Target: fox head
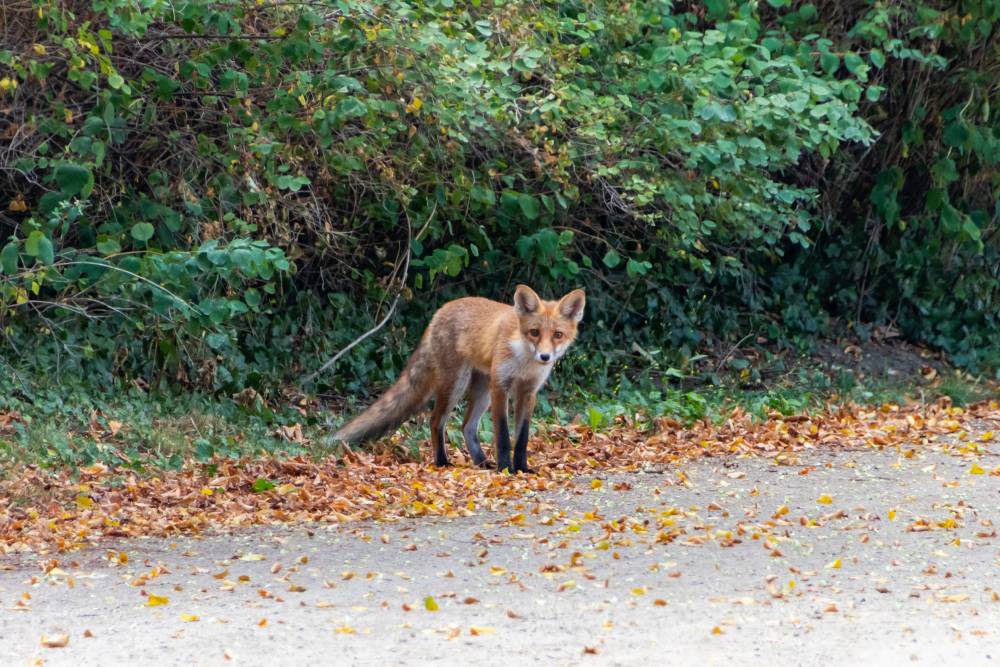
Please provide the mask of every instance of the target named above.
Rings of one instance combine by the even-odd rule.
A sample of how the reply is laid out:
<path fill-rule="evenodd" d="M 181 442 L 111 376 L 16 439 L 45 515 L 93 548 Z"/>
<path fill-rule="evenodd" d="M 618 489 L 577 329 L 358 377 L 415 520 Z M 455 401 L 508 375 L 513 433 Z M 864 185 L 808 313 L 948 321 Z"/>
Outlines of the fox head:
<path fill-rule="evenodd" d="M 515 291 L 514 300 L 515 311 L 518 317 L 521 336 L 527 345 L 527 349 L 532 352 L 535 362 L 544 365 L 552 364 L 564 354 L 577 335 L 578 323 L 582 320 L 585 304 L 585 292 L 581 289 L 573 290 L 557 301 L 544 301 L 530 288 L 524 285 L 518 285 Z"/>

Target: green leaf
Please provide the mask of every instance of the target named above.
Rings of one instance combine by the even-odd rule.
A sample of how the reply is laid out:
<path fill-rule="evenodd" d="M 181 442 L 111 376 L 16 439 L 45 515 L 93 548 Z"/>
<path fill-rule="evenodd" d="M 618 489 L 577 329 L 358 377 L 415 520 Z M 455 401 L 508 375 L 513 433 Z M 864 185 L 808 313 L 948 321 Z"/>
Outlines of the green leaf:
<path fill-rule="evenodd" d="M 4 275 L 13 275 L 17 272 L 19 256 L 19 242 L 14 240 L 6 244 L 0 253 L 0 269 Z"/>
<path fill-rule="evenodd" d="M 840 58 L 835 54 L 829 52 L 821 53 L 820 61 L 822 67 L 829 75 L 834 73 L 840 68 Z"/>
<path fill-rule="evenodd" d="M 40 252 L 40 248 L 41 240 L 45 238 L 44 233 L 36 229 L 29 234 L 25 242 L 25 253 L 32 257 L 37 257 Z"/>
<path fill-rule="evenodd" d="M 959 175 L 954 160 L 948 157 L 942 157 L 936 161 L 932 167 L 931 172 L 936 184 L 943 185 L 953 182 L 959 179 Z"/>
<path fill-rule="evenodd" d="M 608 268 L 613 269 L 620 264 L 622 260 L 620 256 L 614 249 L 610 249 L 604 256 L 602 261 Z"/>
<path fill-rule="evenodd" d="M 850 53 L 844 57 L 844 63 L 847 69 L 853 74 L 857 75 L 859 71 L 863 71 L 865 64 L 862 58 L 856 54 Z"/>
<path fill-rule="evenodd" d="M 117 89 L 121 88 L 124 83 L 124 80 L 122 76 L 116 72 L 112 72 L 108 77 L 107 80 L 110 87 L 117 90 Z"/>
<path fill-rule="evenodd" d="M 147 222 L 140 222 L 134 224 L 131 228 L 130 233 L 133 239 L 142 242 L 146 242 L 153 237 L 155 230 L 153 225 Z"/>
<path fill-rule="evenodd" d="M 710 20 L 718 21 L 727 17 L 729 12 L 730 6 L 729 0 L 705 0 L 704 4 L 706 8 L 706 17 Z"/>
<path fill-rule="evenodd" d="M 604 420 L 604 416 L 602 412 L 591 406 L 592 407 L 588 407 L 588 421 L 591 429 L 594 430 L 598 428 Z"/>
<path fill-rule="evenodd" d="M 951 234 L 957 234 L 961 227 L 962 219 L 962 214 L 950 204 L 945 204 L 941 211 L 940 219 L 945 231 Z"/>
<path fill-rule="evenodd" d="M 538 200 L 533 196 L 526 193 L 521 193 L 518 198 L 518 203 L 521 211 L 527 220 L 534 220 L 538 218 L 540 211 L 540 206 Z"/>
<path fill-rule="evenodd" d="M 244 299 L 247 304 L 253 308 L 259 307 L 261 303 L 261 298 L 260 294 L 258 290 L 254 288 L 249 288 L 244 294 Z"/>
<path fill-rule="evenodd" d="M 94 184 L 94 180 L 93 175 L 89 168 L 81 165 L 69 163 L 60 165 L 55 169 L 55 179 L 63 193 L 70 195 L 79 195 L 85 197 L 89 196 Z"/>
<path fill-rule="evenodd" d="M 96 244 L 96 247 L 99 252 L 105 255 L 109 255 L 118 253 L 122 250 L 120 244 L 116 238 L 105 236 L 100 236 Z"/>
<path fill-rule="evenodd" d="M 228 336 L 221 333 L 211 333 L 206 336 L 205 341 L 212 349 L 217 350 L 223 348 L 228 342 Z"/>
<path fill-rule="evenodd" d="M 870 59 L 873 65 L 881 70 L 883 68 L 886 62 L 886 58 L 882 51 L 876 49 L 872 49 L 869 54 Z"/>
<path fill-rule="evenodd" d="M 252 491 L 258 493 L 264 492 L 275 488 L 275 484 L 268 480 L 263 478 L 257 478 L 252 485 Z"/>

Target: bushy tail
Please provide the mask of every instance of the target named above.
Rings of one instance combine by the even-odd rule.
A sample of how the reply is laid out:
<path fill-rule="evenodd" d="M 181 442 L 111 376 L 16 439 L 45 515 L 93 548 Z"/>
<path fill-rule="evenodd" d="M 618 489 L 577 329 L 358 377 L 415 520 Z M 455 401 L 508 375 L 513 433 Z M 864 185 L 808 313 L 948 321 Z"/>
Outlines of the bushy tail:
<path fill-rule="evenodd" d="M 430 365 L 427 337 L 425 336 L 408 361 L 404 370 L 396 382 L 371 406 L 336 432 L 333 437 L 350 445 L 360 444 L 378 438 L 397 426 L 424 406 L 430 398 L 433 380 Z"/>

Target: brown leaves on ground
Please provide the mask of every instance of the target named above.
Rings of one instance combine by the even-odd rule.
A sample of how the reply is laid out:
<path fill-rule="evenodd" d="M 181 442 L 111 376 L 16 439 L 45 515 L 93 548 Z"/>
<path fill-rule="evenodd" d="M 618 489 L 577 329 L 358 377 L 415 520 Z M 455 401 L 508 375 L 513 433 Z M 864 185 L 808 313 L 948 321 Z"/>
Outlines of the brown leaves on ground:
<path fill-rule="evenodd" d="M 34 469 L 20 471 L 16 479 L 0 481 L 0 553 L 27 551 L 47 553 L 81 547 L 105 537 L 160 536 L 242 526 L 295 522 L 344 522 L 369 518 L 389 519 L 413 516 L 461 516 L 506 499 L 567 484 L 574 475 L 591 474 L 599 470 L 662 472 L 694 458 L 725 455 L 770 457 L 780 464 L 796 465 L 799 451 L 824 448 L 896 447 L 905 457 L 919 447 L 943 447 L 958 455 L 976 455 L 991 443 L 964 435 L 976 420 L 1000 421 L 1000 405 L 994 401 L 959 410 L 947 404 L 840 408 L 815 416 L 773 416 L 757 423 L 741 410 L 735 410 L 723 424 L 698 423 L 688 428 L 670 419 L 660 419 L 649 433 L 623 423 L 610 430 L 596 432 L 580 424 L 550 427 L 531 444 L 532 465 L 541 474 L 512 476 L 468 467 L 436 469 L 424 463 L 402 461 L 390 454 L 350 453 L 341 459 L 314 461 L 301 457 L 283 459 L 217 460 L 212 467 L 193 463 L 179 471 L 144 477 L 134 471 L 95 465 L 75 472 Z M 1000 475 L 1000 468 L 982 474 Z M 41 499 L 30 503 L 11 499 Z"/>

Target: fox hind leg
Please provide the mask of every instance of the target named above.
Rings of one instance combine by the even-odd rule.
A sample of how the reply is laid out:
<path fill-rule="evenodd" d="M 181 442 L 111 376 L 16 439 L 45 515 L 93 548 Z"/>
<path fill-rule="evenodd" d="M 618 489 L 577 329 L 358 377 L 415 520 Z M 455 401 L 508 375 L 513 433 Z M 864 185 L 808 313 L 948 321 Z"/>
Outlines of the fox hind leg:
<path fill-rule="evenodd" d="M 445 428 L 448 417 L 461 398 L 465 393 L 471 378 L 471 369 L 463 368 L 457 372 L 452 384 L 441 388 L 435 394 L 434 407 L 431 414 L 431 441 L 435 466 L 445 467 L 450 465 L 447 456 L 447 438 Z"/>
<path fill-rule="evenodd" d="M 482 449 L 478 434 L 478 429 L 483 415 L 490 404 L 489 383 L 489 377 L 484 373 L 474 370 L 470 380 L 467 395 L 468 408 L 463 423 L 463 435 L 474 466 L 483 467 L 486 462 L 486 456 Z"/>

